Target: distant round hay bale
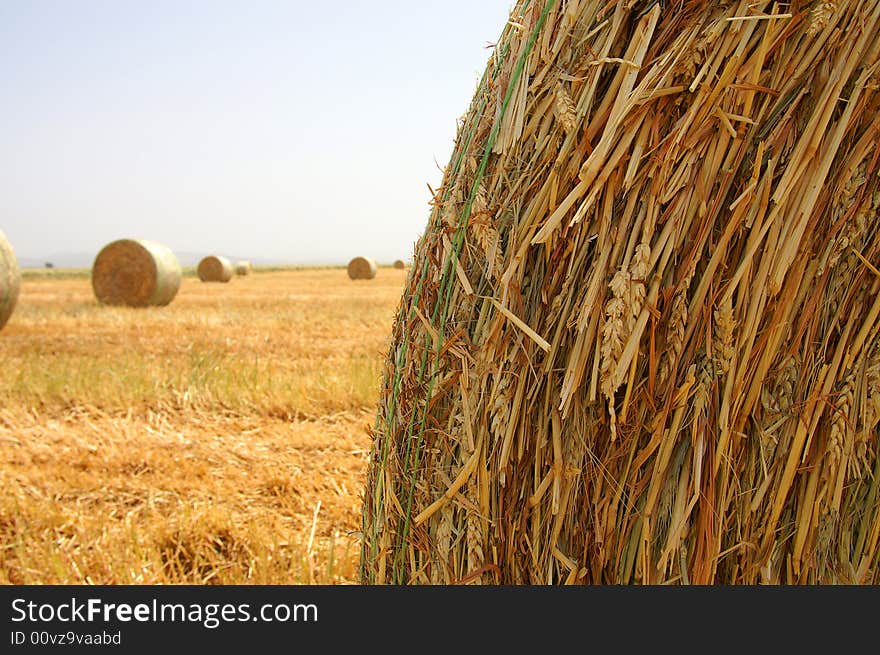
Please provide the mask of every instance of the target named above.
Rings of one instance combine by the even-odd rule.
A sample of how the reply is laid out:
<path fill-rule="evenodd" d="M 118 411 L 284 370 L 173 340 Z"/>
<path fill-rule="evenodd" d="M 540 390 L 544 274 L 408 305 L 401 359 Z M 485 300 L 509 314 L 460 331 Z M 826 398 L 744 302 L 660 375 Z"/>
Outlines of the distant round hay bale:
<path fill-rule="evenodd" d="M 106 245 L 97 255 L 92 267 L 91 280 L 94 293 L 99 303 L 109 305 L 126 305 L 136 307 L 168 305 L 177 294 L 181 283 L 182 271 L 178 260 L 172 251 L 162 244 L 147 240 L 121 239 Z"/>
<path fill-rule="evenodd" d="M 362 257 L 354 257 L 349 263 L 347 269 L 349 278 L 353 280 L 364 279 L 373 279 L 376 275 L 378 268 L 376 262 L 370 258 Z"/>
<path fill-rule="evenodd" d="M 16 305 L 20 290 L 20 272 L 14 250 L 2 231 L 0 231 L 0 330 L 7 323 Z"/>
<path fill-rule="evenodd" d="M 393 262 L 393 268 L 398 269 L 405 269 L 405 263 L 401 260 L 398 259 Z"/>
<path fill-rule="evenodd" d="M 227 258 L 220 256 L 207 256 L 199 262 L 197 269 L 199 279 L 204 282 L 228 282 L 232 279 L 234 270 L 232 264 Z"/>
<path fill-rule="evenodd" d="M 235 268 L 235 273 L 240 276 L 248 275 L 253 271 L 253 267 L 250 261 L 245 260 L 241 260 L 236 263 Z"/>

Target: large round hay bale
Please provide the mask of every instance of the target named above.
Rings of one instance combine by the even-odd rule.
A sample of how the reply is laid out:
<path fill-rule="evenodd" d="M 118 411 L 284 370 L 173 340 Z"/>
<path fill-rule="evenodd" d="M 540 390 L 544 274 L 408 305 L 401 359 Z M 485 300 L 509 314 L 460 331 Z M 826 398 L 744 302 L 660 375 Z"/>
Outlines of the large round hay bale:
<path fill-rule="evenodd" d="M 393 268 L 398 269 L 405 269 L 405 264 L 403 260 L 397 260 L 393 261 Z"/>
<path fill-rule="evenodd" d="M 231 262 L 226 257 L 210 255 L 203 258 L 199 263 L 197 267 L 197 273 L 200 280 L 204 282 L 228 282 L 232 279 L 234 270 Z"/>
<path fill-rule="evenodd" d="M 656 2 L 519 2 L 496 47 L 458 136 L 394 322 L 364 496 L 362 570 L 364 583 L 880 584 L 880 220 L 880 89 L 880 0 L 840 0 L 836 3 Z"/>
<path fill-rule="evenodd" d="M 181 283 L 182 271 L 178 260 L 172 251 L 162 244 L 150 240 L 121 239 L 104 246 L 95 258 L 91 273 L 92 288 L 99 303 L 109 305 L 126 305 L 136 307 L 168 305 L 177 294 Z"/>
<path fill-rule="evenodd" d="M 251 262 L 246 260 L 239 260 L 235 265 L 235 271 L 236 275 L 243 276 L 249 275 L 253 271 L 253 267 Z"/>
<path fill-rule="evenodd" d="M 362 280 L 373 279 L 378 271 L 378 267 L 375 261 L 369 258 L 363 257 L 355 257 L 348 263 L 347 271 L 349 278 L 353 280 Z"/>
<path fill-rule="evenodd" d="M 0 230 L 0 330 L 4 327 L 15 309 L 20 291 L 21 275 L 14 249 L 7 239 L 4 233 Z"/>

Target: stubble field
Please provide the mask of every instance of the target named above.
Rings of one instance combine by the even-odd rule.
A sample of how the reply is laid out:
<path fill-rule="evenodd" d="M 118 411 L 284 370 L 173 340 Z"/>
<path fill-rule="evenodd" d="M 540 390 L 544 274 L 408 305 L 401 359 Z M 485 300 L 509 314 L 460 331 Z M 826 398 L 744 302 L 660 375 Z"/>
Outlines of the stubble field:
<path fill-rule="evenodd" d="M 342 268 L 259 272 L 218 285 L 185 276 L 176 299 L 167 307 L 140 309 L 99 306 L 94 298 L 88 275 L 25 275 L 18 304 L 0 340 L 0 584 L 342 584 L 358 582 L 360 508 L 381 370 L 406 271 L 382 267 L 373 281 L 350 281 Z"/>

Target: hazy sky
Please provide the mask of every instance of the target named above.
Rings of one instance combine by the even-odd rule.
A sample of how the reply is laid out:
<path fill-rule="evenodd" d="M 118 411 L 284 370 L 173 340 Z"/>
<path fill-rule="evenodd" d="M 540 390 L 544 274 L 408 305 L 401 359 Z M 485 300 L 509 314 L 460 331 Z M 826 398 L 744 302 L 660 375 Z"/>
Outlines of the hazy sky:
<path fill-rule="evenodd" d="M 94 253 L 116 238 L 146 238 L 163 242 L 177 252 L 216 254 L 292 263 L 345 263 L 356 254 L 383 261 L 409 257 L 429 215 L 427 183 L 436 188 L 453 147 L 457 119 L 466 111 L 491 51 L 486 47 L 500 36 L 514 0 L 406 0 L 311 2 L 292 0 L 1 0 L 0 5 L 0 225 L 20 258 L 43 259 L 60 252 Z"/>

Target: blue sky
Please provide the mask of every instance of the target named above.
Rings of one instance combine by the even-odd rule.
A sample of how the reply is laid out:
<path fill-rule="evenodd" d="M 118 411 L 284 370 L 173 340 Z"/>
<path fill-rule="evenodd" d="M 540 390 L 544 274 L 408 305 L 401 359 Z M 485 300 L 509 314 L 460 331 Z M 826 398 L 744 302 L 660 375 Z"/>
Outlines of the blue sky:
<path fill-rule="evenodd" d="M 159 240 L 178 252 L 218 254 L 289 263 L 344 263 L 357 254 L 385 261 L 409 257 L 429 215 L 427 183 L 436 188 L 451 152 L 458 117 L 465 113 L 491 50 L 486 47 L 500 36 L 513 0 L 384 1 L 327 3 L 255 0 L 3 0 L 0 4 L 0 226 L 21 258 L 43 259 L 60 252 L 95 253 L 117 237 Z"/>

